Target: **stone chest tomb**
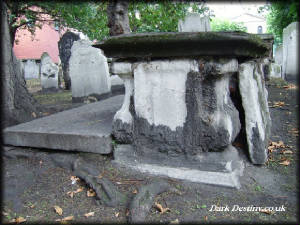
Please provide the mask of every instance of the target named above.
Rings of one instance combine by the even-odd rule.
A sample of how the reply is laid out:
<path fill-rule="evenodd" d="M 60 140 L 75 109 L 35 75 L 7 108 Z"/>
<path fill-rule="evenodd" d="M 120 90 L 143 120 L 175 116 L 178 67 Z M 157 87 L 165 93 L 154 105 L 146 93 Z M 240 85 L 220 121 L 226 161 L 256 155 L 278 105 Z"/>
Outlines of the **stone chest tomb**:
<path fill-rule="evenodd" d="M 115 114 L 113 124 L 113 135 L 119 143 L 114 152 L 116 162 L 122 165 L 150 173 L 199 182 L 235 187 L 239 187 L 239 178 L 243 171 L 243 162 L 236 148 L 231 145 L 239 135 L 244 132 L 247 141 L 248 153 L 253 164 L 264 164 L 267 159 L 266 147 L 268 143 L 271 122 L 267 102 L 267 92 L 264 85 L 263 73 L 261 69 L 262 59 L 269 54 L 270 47 L 257 36 L 239 32 L 183 32 L 179 33 L 158 33 L 130 34 L 111 37 L 101 43 L 96 43 L 94 47 L 101 48 L 106 56 L 115 58 L 111 68 L 112 72 L 119 75 L 124 81 L 125 89 L 125 95 L 123 104 L 120 110 Z"/>

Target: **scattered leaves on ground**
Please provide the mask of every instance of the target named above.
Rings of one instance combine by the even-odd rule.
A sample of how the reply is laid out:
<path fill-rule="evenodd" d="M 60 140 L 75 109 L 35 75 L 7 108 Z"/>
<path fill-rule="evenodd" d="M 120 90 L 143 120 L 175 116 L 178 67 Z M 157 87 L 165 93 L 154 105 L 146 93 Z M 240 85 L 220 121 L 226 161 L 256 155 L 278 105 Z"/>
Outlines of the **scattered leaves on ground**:
<path fill-rule="evenodd" d="M 290 165 L 290 160 L 287 160 L 287 159 L 283 161 L 278 164 L 286 166 Z"/>
<path fill-rule="evenodd" d="M 274 102 L 272 107 L 280 107 L 285 106 L 285 102 L 279 101 L 278 102 Z"/>
<path fill-rule="evenodd" d="M 290 150 L 284 150 L 279 153 L 283 154 L 292 154 L 294 153 Z"/>
<path fill-rule="evenodd" d="M 267 209 L 261 209 L 260 212 L 270 215 L 274 213 L 273 212 Z"/>
<path fill-rule="evenodd" d="M 179 224 L 179 220 L 177 219 L 176 219 L 172 221 L 171 220 L 170 224 Z"/>
<path fill-rule="evenodd" d="M 92 197 L 96 196 L 96 194 L 93 189 L 88 189 L 87 191 L 87 195 L 88 197 Z"/>
<path fill-rule="evenodd" d="M 75 183 L 80 181 L 80 179 L 79 178 L 75 176 L 71 176 L 71 178 L 70 178 L 72 182 L 72 184 L 76 184 Z"/>
<path fill-rule="evenodd" d="M 65 217 L 61 219 L 57 219 L 54 221 L 61 222 L 70 221 L 74 219 L 74 216 L 68 216 L 66 217 Z"/>
<path fill-rule="evenodd" d="M 68 195 L 72 198 L 73 198 L 75 194 L 83 191 L 84 189 L 81 187 L 79 188 L 75 191 L 71 191 L 67 192 Z"/>
<path fill-rule="evenodd" d="M 56 212 L 58 215 L 62 215 L 63 211 L 62 208 L 58 207 L 60 206 L 55 205 L 54 208 Z"/>
<path fill-rule="evenodd" d="M 286 147 L 283 142 L 284 141 L 281 141 L 277 142 L 270 142 L 269 146 L 268 147 L 268 151 L 271 152 L 275 151 L 276 148 L 285 148 Z"/>
<path fill-rule="evenodd" d="M 290 84 L 283 86 L 283 88 L 288 90 L 289 89 L 297 89 L 297 86 L 293 84 Z"/>
<path fill-rule="evenodd" d="M 155 206 L 160 212 L 162 214 L 168 211 L 170 211 L 170 209 L 168 208 L 163 208 L 162 205 L 157 202 L 155 202 Z"/>
<path fill-rule="evenodd" d="M 299 130 L 296 128 L 292 128 L 292 129 L 288 131 L 290 133 L 296 136 L 299 136 Z"/>
<path fill-rule="evenodd" d="M 90 212 L 83 215 L 87 218 L 93 216 L 94 216 L 95 212 Z"/>
<path fill-rule="evenodd" d="M 22 217 L 18 217 L 18 218 L 13 219 L 9 222 L 12 223 L 19 223 L 26 222 L 26 219 Z"/>

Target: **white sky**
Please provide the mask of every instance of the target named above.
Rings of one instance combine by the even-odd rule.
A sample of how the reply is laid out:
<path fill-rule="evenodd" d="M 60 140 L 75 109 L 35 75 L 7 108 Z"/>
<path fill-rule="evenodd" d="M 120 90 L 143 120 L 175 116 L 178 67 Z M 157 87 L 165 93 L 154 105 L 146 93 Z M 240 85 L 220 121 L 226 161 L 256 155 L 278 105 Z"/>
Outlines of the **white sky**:
<path fill-rule="evenodd" d="M 258 14 L 257 9 L 265 4 L 265 1 L 241 2 L 232 1 L 214 2 L 209 3 L 209 0 L 206 4 L 210 9 L 214 11 L 215 18 L 225 19 L 229 19 L 233 17 L 235 17 L 247 12 L 253 14 Z"/>

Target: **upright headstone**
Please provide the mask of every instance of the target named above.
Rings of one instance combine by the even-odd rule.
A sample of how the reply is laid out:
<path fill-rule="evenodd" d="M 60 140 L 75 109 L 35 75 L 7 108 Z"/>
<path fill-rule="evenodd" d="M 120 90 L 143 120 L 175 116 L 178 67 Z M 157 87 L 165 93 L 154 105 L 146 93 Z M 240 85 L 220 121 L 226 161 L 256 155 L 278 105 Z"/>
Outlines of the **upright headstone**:
<path fill-rule="evenodd" d="M 277 46 L 275 50 L 275 54 L 274 59 L 276 64 L 282 65 L 283 57 L 283 49 L 282 45 L 278 45 L 280 46 Z"/>
<path fill-rule="evenodd" d="M 283 60 L 282 64 L 283 72 L 284 79 L 288 81 L 295 81 L 298 79 L 299 73 L 299 39 L 298 41 L 299 35 L 299 22 L 293 22 L 285 28 L 284 27 L 283 34 Z"/>
<path fill-rule="evenodd" d="M 111 94 L 111 84 L 109 76 L 109 71 L 108 67 L 107 58 L 100 52 L 102 51 L 91 46 L 92 42 L 85 40 L 79 40 L 74 42 L 71 51 L 71 55 L 69 63 L 69 68 L 72 85 L 72 98 L 73 102 L 81 102 L 85 100 L 90 94 L 98 99 L 103 98 Z"/>
<path fill-rule="evenodd" d="M 38 79 L 39 77 L 40 67 L 39 63 L 35 62 L 37 61 L 33 59 L 27 59 L 27 60 L 22 62 L 22 66 L 24 70 L 24 75 L 25 79 Z"/>
<path fill-rule="evenodd" d="M 181 32 L 206 32 L 211 31 L 210 22 L 209 18 L 207 17 L 201 17 L 200 14 L 196 13 L 188 13 L 184 19 L 185 20 L 180 20 L 178 24 L 178 31 Z"/>
<path fill-rule="evenodd" d="M 71 49 L 74 41 L 76 41 L 80 39 L 80 36 L 77 34 L 70 32 L 66 32 L 61 38 L 58 43 L 59 53 L 60 58 L 62 66 L 64 82 L 65 82 L 65 88 L 66 90 L 70 90 L 71 88 L 71 81 L 69 73 L 69 61 L 71 54 Z"/>
<path fill-rule="evenodd" d="M 44 52 L 41 57 L 41 82 L 42 90 L 45 91 L 57 91 L 58 89 L 58 70 L 59 72 L 58 66 L 54 63 L 53 63 L 51 58 L 47 52 Z"/>

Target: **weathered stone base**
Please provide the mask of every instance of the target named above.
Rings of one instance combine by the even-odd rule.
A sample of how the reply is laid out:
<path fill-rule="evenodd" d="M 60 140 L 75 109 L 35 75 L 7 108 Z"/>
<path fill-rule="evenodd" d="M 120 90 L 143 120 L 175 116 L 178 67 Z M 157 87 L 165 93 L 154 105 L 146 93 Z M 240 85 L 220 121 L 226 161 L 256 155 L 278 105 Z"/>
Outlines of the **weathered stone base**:
<path fill-rule="evenodd" d="M 90 94 L 89 96 L 77 97 L 73 97 L 72 95 L 72 103 L 82 103 L 86 101 L 93 102 L 94 102 L 106 99 L 110 97 L 112 97 L 112 93 L 110 92 L 102 94 Z"/>
<path fill-rule="evenodd" d="M 118 145 L 114 150 L 114 163 L 118 166 L 153 175 L 164 176 L 177 179 L 200 183 L 210 184 L 236 188 L 239 189 L 240 187 L 239 177 L 243 175 L 244 164 L 237 151 L 233 146 L 229 146 L 223 152 L 211 152 L 198 154 L 192 158 L 186 158 L 185 156 L 171 157 L 164 154 L 157 154 L 157 152 L 149 151 L 143 151 L 142 155 L 140 151 L 136 151 L 132 145 Z"/>

